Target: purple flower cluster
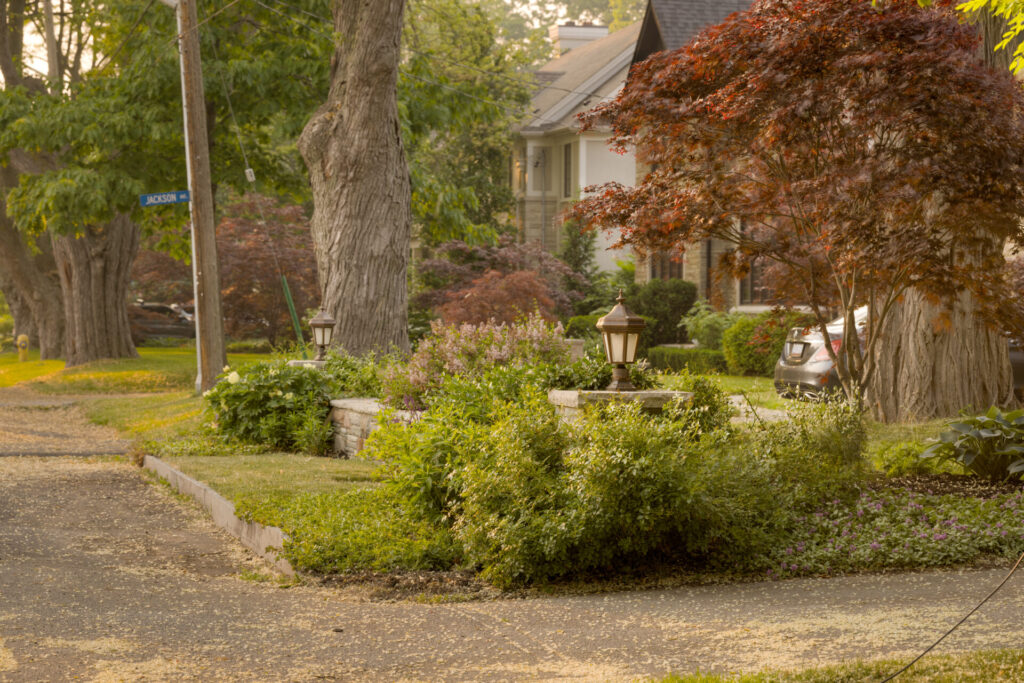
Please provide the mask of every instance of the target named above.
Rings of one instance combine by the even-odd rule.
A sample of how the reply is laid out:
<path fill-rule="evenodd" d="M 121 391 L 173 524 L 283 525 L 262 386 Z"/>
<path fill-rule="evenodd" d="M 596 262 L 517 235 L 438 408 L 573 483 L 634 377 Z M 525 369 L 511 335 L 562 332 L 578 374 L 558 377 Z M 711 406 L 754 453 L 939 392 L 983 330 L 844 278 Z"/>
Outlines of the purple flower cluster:
<path fill-rule="evenodd" d="M 791 536 L 764 560 L 772 577 L 805 574 L 825 574 L 849 571 L 936 566 L 969 563 L 983 556 L 1015 556 L 1024 550 L 1024 495 L 1020 492 L 987 499 L 952 496 L 921 495 L 899 489 L 865 493 L 850 501 L 831 500 L 812 514 L 795 518 Z"/>

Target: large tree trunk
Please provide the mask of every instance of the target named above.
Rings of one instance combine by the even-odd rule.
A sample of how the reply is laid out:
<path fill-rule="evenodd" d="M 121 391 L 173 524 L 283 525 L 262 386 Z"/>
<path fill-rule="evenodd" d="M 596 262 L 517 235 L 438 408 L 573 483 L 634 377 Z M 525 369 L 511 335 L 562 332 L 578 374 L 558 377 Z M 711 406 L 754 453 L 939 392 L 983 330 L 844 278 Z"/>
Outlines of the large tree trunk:
<path fill-rule="evenodd" d="M 993 405 L 1005 407 L 1015 403 L 1007 339 L 980 320 L 972 295 L 964 293 L 959 296 L 952 310 L 929 302 L 913 290 L 893 310 L 877 350 L 877 369 L 867 393 L 867 400 L 875 418 L 887 422 L 925 420 L 940 417 L 954 417 L 962 410 L 982 411 Z M 992 51 L 1006 29 L 1006 20 L 987 14 L 977 17 L 977 24 L 983 39 L 979 48 L 979 60 L 996 69 L 1007 69 L 1014 50 Z M 1003 245 L 993 242 L 989 248 L 1001 251 Z"/>
<path fill-rule="evenodd" d="M 332 62 L 331 86 L 327 101 L 308 122 L 298 144 L 309 170 L 314 200 L 312 230 L 324 307 L 337 321 L 335 344 L 354 354 L 386 351 L 392 347 L 407 351 L 407 271 L 410 245 L 410 188 L 408 170 L 400 135 L 396 98 L 397 72 L 404 0 L 335 0 L 333 7 L 335 31 L 339 36 Z"/>
<path fill-rule="evenodd" d="M 0 293 L 4 298 L 11 313 L 14 325 L 13 332 L 15 337 L 23 334 L 29 337 L 32 343 L 38 344 L 38 331 L 28 303 L 21 295 L 16 287 L 5 277 L 4 272 L 0 270 Z"/>
<path fill-rule="evenodd" d="M 1012 373 L 1009 362 L 1007 340 L 976 318 L 972 296 L 961 293 L 951 313 L 946 307 L 930 303 L 916 291 L 910 293 L 891 313 L 880 341 L 876 370 L 868 401 L 875 419 L 887 422 L 921 421 L 937 417 L 953 417 L 964 409 L 980 412 L 992 405 L 1009 406 L 1014 402 Z"/>
<path fill-rule="evenodd" d="M 130 333 L 127 312 L 127 297 L 130 268 L 139 247 L 139 229 L 127 216 L 119 215 L 108 224 L 92 228 L 83 236 L 60 236 L 54 238 L 54 251 L 63 292 L 67 325 L 66 344 L 67 365 L 72 366 L 104 358 L 138 357 Z"/>
<path fill-rule="evenodd" d="M 49 235 L 39 235 L 34 253 L 25 242 L 23 237 L 0 206 L 0 284 L 11 308 L 17 334 L 28 334 L 31 345 L 39 347 L 41 359 L 56 359 L 64 354 L 64 317 L 62 297 Z M 0 191 L 4 196 L 17 180 L 17 173 L 8 166 L 0 175 Z"/>

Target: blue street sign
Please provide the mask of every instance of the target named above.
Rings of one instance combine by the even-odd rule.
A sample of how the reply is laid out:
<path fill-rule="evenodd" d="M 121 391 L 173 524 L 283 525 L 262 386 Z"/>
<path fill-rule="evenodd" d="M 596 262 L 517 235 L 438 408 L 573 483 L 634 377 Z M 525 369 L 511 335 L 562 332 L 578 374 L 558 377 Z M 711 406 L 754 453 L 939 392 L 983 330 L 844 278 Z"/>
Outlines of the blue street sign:
<path fill-rule="evenodd" d="M 187 202 L 191 200 L 189 191 L 173 191 L 169 192 L 140 195 L 140 203 L 142 207 L 147 207 L 161 205 Z"/>

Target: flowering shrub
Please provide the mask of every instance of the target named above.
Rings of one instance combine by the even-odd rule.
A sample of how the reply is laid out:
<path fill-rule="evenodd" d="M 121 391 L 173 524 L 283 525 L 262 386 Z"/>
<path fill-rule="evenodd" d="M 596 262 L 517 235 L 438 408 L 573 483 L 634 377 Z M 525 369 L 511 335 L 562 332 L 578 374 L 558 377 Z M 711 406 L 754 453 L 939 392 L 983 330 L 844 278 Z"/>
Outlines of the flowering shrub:
<path fill-rule="evenodd" d="M 326 452 L 331 434 L 328 416 L 330 395 L 323 377 L 317 370 L 305 367 L 289 367 L 283 359 L 252 364 L 239 371 L 226 369 L 217 385 L 203 395 L 214 414 L 217 428 L 220 433 L 242 441 L 265 444 L 284 450 L 299 450 L 321 455 Z"/>
<path fill-rule="evenodd" d="M 967 563 L 984 555 L 1014 557 L 1024 551 L 1024 493 L 1020 492 L 984 499 L 916 494 L 903 490 L 864 492 L 852 503 L 833 499 L 809 514 L 796 517 L 791 540 L 778 546 L 768 558 L 768 574 L 774 576 L 899 568 L 938 566 Z"/>
<path fill-rule="evenodd" d="M 383 381 L 383 399 L 391 407 L 417 409 L 424 407 L 426 394 L 440 386 L 444 376 L 480 373 L 493 366 L 525 366 L 537 363 L 568 362 L 569 348 L 559 329 L 533 314 L 512 325 L 489 323 L 473 325 L 446 326 L 439 322 L 431 323 L 432 334 L 423 338 L 407 365 L 392 364 L 385 373 Z"/>

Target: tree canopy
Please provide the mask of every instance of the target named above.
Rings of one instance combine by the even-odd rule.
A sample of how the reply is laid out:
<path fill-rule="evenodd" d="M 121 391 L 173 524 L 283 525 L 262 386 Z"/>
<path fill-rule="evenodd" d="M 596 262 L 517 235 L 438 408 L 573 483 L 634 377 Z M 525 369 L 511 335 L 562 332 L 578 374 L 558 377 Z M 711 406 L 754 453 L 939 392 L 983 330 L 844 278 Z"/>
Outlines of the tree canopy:
<path fill-rule="evenodd" d="M 762 2 L 703 32 L 682 50 L 656 55 L 636 67 L 620 96 L 586 114 L 583 128 L 610 123 L 616 149 L 635 148 L 638 160 L 651 169 L 637 186 L 604 185 L 573 209 L 573 216 L 591 226 L 621 229 L 621 242 L 641 249 L 677 249 L 713 237 L 733 245 L 722 264 L 735 276 L 744 276 L 754 258 L 771 261 L 792 301 L 811 306 L 847 393 L 852 397 L 870 383 L 879 334 L 894 303 L 911 287 L 948 302 L 963 288 L 972 291 L 995 311 L 1007 290 L 1002 253 L 992 243 L 1024 244 L 1024 93 L 1009 73 L 986 69 L 976 58 L 977 36 L 943 8 L 919 9 L 912 0 L 854 4 L 844 0 Z M 863 344 L 831 345 L 826 323 L 836 304 L 845 314 L 844 339 L 856 338 L 853 309 L 865 304 L 871 309 Z"/>

